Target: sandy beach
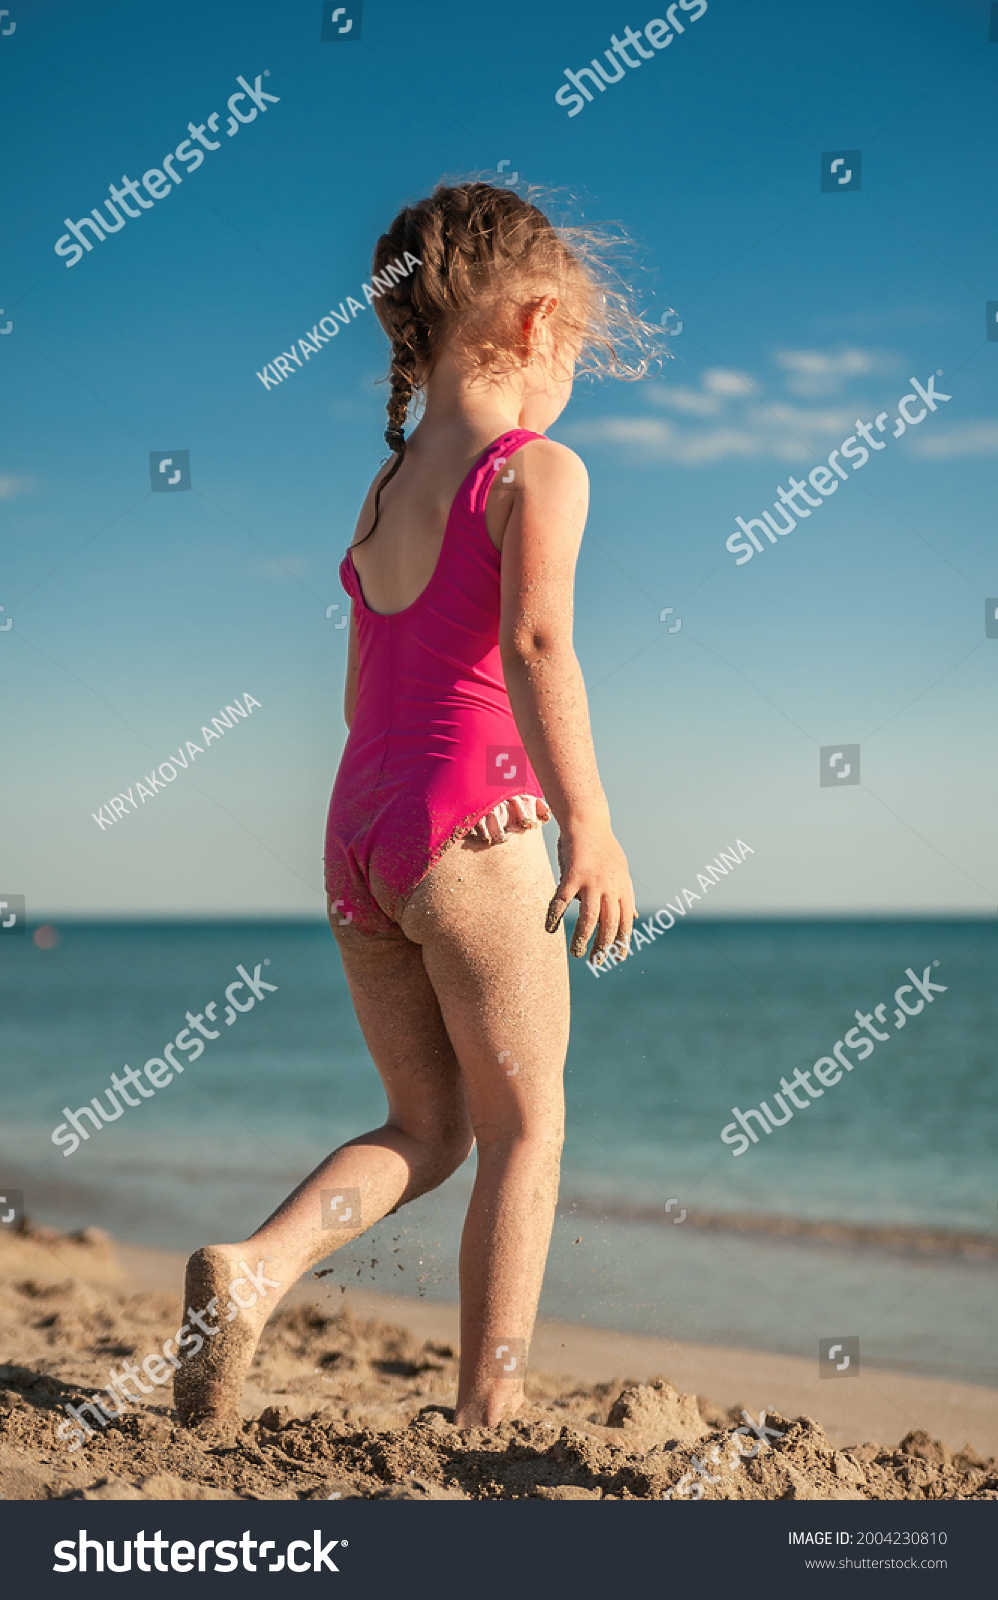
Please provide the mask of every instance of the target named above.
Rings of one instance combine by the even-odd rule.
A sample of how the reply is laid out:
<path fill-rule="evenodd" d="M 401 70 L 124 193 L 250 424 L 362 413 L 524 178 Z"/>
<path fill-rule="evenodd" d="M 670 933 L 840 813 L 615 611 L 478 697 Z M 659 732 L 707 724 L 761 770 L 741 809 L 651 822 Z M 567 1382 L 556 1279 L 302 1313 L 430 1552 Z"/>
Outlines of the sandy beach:
<path fill-rule="evenodd" d="M 998 1390 L 875 1369 L 850 1381 L 820 1382 L 812 1364 L 775 1354 L 659 1341 L 548 1321 L 537 1325 L 522 1414 L 494 1430 L 455 1430 L 450 1419 L 457 1374 L 457 1307 L 351 1290 L 330 1274 L 301 1281 L 268 1324 L 245 1391 L 240 1431 L 224 1439 L 193 1434 L 178 1427 L 167 1385 L 74 1448 L 56 1433 L 71 1406 L 98 1396 L 113 1366 L 154 1353 L 178 1326 L 181 1256 L 113 1242 L 93 1230 L 77 1236 L 31 1227 L 0 1238 L 0 1491 L 6 1499 L 179 1499 L 442 1498 L 659 1499 L 664 1496 L 739 1499 L 998 1499 Z"/>

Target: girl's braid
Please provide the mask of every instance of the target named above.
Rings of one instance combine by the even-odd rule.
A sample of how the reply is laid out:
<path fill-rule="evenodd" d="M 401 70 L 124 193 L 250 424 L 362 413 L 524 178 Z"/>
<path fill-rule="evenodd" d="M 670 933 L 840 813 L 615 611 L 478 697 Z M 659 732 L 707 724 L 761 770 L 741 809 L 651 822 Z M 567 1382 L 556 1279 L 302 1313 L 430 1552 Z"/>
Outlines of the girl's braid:
<path fill-rule="evenodd" d="M 417 384 L 417 372 L 429 353 L 427 331 L 413 305 L 413 278 L 408 277 L 393 285 L 392 291 L 379 306 L 379 315 L 391 338 L 390 391 L 386 406 L 388 421 L 384 438 L 395 459 L 390 469 L 381 480 L 376 491 L 374 521 L 370 530 L 359 543 L 364 542 L 375 532 L 380 516 L 380 498 L 384 489 L 401 467 L 405 454 L 405 425 L 408 409 Z M 382 271 L 391 257 L 403 255 L 407 247 L 415 246 L 411 253 L 418 255 L 421 240 L 408 241 L 408 214 L 404 212 L 390 233 L 379 239 L 375 254 L 375 273 Z"/>

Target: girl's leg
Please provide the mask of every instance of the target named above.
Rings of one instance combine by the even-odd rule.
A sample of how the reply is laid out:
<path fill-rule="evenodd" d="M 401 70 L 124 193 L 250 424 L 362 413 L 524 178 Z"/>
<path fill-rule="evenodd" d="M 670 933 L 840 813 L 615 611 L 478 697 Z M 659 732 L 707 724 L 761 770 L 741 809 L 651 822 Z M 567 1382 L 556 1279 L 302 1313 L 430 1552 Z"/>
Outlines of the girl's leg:
<path fill-rule="evenodd" d="M 567 959 L 564 937 L 545 933 L 545 916 L 555 886 L 539 828 L 510 834 L 503 845 L 487 847 L 466 843 L 450 848 L 410 898 L 400 920 L 404 933 L 422 946 L 423 959 L 462 1071 L 466 1101 L 478 1146 L 478 1169 L 461 1248 L 461 1372 L 456 1414 L 457 1426 L 493 1425 L 516 1412 L 522 1400 L 522 1370 L 533 1327 L 556 1205 L 564 1115 L 562 1076 L 567 1047 L 569 1010 Z"/>
<path fill-rule="evenodd" d="M 242 1385 L 266 1319 L 304 1271 L 338 1247 L 358 1237 L 397 1206 L 437 1186 L 466 1159 L 474 1143 L 461 1073 L 418 947 L 406 939 L 363 934 L 333 921 L 356 1014 L 389 1100 L 385 1125 L 344 1145 L 317 1167 L 247 1241 L 199 1250 L 189 1261 L 184 1306 L 200 1313 L 213 1300 L 217 1303 L 201 1326 L 204 1350 L 177 1370 L 174 1395 L 183 1422 L 218 1418 L 237 1411 Z M 321 1190 L 358 1190 L 360 1211 L 344 1226 L 324 1227 Z M 250 1300 L 261 1272 L 271 1286 L 229 1321 L 225 1310 Z M 244 1262 L 255 1277 L 247 1280 L 239 1265 Z M 217 1332 L 207 1331 L 218 1318 Z"/>
<path fill-rule="evenodd" d="M 293 1280 L 340 1244 L 359 1236 L 393 1209 L 440 1185 L 466 1159 L 474 1144 L 459 1065 L 417 946 L 405 938 L 381 938 L 336 925 L 335 930 L 356 1016 L 389 1101 L 385 1124 L 339 1148 L 310 1175 L 255 1232 L 246 1246 L 271 1251 Z M 360 1215 L 334 1233 L 323 1226 L 320 1191 L 341 1186 L 360 1190 Z"/>

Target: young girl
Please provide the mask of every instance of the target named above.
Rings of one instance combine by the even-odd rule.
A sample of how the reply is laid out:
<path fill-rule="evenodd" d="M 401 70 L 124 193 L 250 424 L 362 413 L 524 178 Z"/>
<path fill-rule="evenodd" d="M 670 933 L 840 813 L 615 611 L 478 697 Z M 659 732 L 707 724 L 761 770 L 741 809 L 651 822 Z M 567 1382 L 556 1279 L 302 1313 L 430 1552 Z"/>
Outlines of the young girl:
<path fill-rule="evenodd" d="M 345 699 L 347 738 L 330 804 L 325 855 L 329 913 L 360 1027 L 387 1094 L 387 1121 L 330 1155 L 247 1241 L 198 1250 L 188 1264 L 184 1303 L 205 1337 L 175 1375 L 176 1404 L 184 1423 L 232 1421 L 260 1333 L 281 1294 L 331 1250 L 447 1179 L 477 1145 L 477 1172 L 460 1248 L 461 1360 L 455 1424 L 490 1427 L 516 1413 L 555 1211 L 563 1130 L 562 1078 L 569 1030 L 569 982 L 561 920 L 574 899 L 581 905 L 570 948 L 576 958 L 628 940 L 636 908 L 625 856 L 615 837 L 596 765 L 581 673 L 572 645 L 573 581 L 588 502 L 587 472 L 575 453 L 543 436 L 568 404 L 578 359 L 629 378 L 644 373 L 619 362 L 612 340 L 621 331 L 644 346 L 651 332 L 612 288 L 591 235 L 556 231 L 540 211 L 505 188 L 474 182 L 445 188 L 400 213 L 375 249 L 376 311 L 392 346 L 386 439 L 395 459 L 372 483 L 339 575 L 352 603 Z M 561 878 L 556 887 L 539 825 L 554 815 Z M 410 399 L 418 392 L 425 408 L 410 438 L 404 432 Z"/>

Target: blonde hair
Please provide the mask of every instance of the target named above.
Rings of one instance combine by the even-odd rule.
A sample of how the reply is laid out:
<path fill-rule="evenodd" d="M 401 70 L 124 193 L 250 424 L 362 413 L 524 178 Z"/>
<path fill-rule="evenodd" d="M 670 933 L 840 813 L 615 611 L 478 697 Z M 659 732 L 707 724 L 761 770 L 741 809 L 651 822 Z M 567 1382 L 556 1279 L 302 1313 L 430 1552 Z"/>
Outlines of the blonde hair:
<path fill-rule="evenodd" d="M 576 371 L 633 380 L 644 377 L 663 352 L 663 332 L 632 309 L 630 291 L 622 281 L 615 260 L 629 243 L 623 234 L 576 226 L 556 227 L 537 206 L 509 189 L 478 180 L 453 185 L 439 184 L 432 195 L 402 209 L 376 244 L 373 261 L 374 276 L 388 284 L 373 303 L 391 345 L 386 440 L 397 458 L 379 486 L 375 504 L 375 527 L 381 490 L 400 467 L 405 451 L 404 427 L 411 398 L 423 387 L 443 346 L 455 346 L 484 373 L 515 370 L 525 360 L 521 318 L 524 306 L 555 289 L 558 303 L 549 323 L 555 353 L 575 357 Z M 407 275 L 386 274 L 387 266 L 416 259 Z"/>

